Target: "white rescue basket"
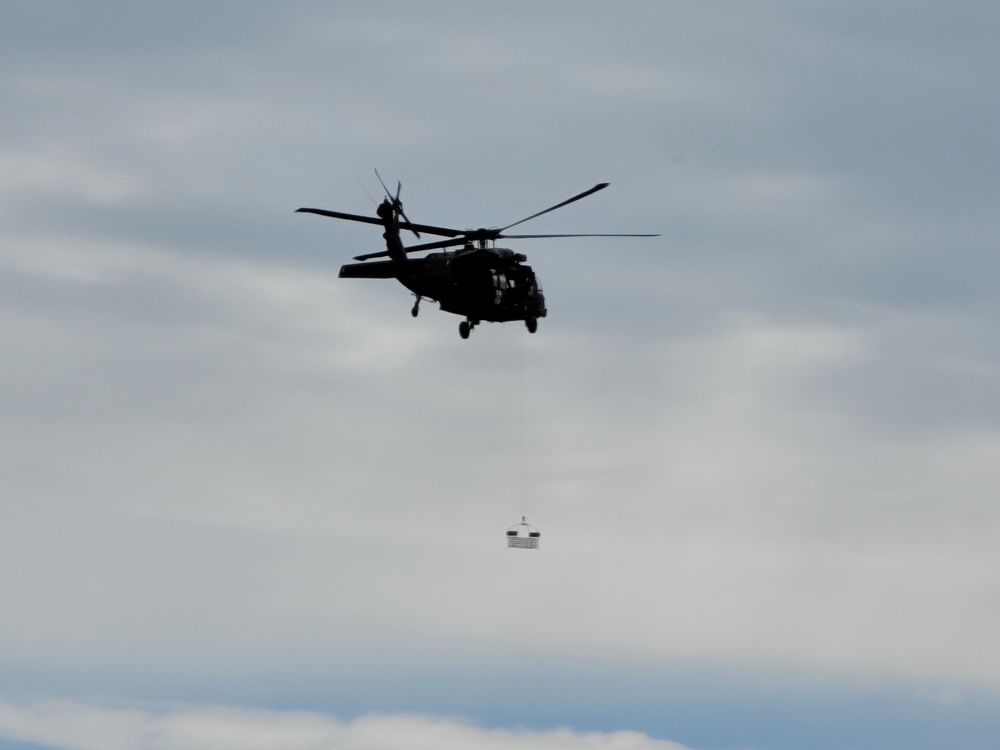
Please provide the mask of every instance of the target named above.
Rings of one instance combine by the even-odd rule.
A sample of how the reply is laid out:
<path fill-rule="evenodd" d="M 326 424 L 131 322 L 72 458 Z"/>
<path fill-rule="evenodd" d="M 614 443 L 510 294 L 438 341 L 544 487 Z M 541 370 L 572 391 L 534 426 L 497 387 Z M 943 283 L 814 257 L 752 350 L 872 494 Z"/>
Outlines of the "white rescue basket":
<path fill-rule="evenodd" d="M 526 522 L 526 517 L 522 516 L 522 521 L 508 528 L 506 532 L 507 544 L 507 548 L 530 549 L 538 549 L 541 532 Z"/>

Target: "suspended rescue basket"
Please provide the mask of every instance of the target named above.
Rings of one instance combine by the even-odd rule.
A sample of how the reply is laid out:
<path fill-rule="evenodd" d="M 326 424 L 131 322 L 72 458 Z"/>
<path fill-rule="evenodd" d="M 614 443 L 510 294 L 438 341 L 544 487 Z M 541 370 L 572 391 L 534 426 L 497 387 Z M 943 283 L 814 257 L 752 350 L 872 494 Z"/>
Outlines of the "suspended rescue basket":
<path fill-rule="evenodd" d="M 507 542 L 507 548 L 534 549 L 538 548 L 541 533 L 537 529 L 526 522 L 526 517 L 522 515 L 522 521 L 508 528 L 506 532 Z"/>

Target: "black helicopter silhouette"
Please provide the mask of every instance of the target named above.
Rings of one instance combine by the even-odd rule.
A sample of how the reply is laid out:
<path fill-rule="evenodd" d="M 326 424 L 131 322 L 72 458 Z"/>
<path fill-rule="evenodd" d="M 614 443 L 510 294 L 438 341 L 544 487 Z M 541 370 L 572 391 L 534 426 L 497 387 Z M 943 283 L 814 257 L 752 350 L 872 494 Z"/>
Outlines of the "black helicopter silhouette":
<path fill-rule="evenodd" d="M 315 208 L 300 208 L 296 211 L 346 220 L 383 225 L 386 250 L 355 256 L 354 260 L 361 262 L 342 265 L 339 276 L 343 278 L 395 278 L 417 297 L 410 314 L 417 317 L 421 300 L 426 299 L 438 302 L 441 310 L 466 317 L 459 325 L 460 336 L 466 340 L 474 327 L 483 321 L 494 322 L 524 321 L 528 331 L 533 334 L 537 329 L 538 319 L 547 316 L 544 296 L 539 281 L 532 268 L 525 264 L 526 255 L 495 246 L 497 239 L 533 239 L 563 237 L 645 237 L 660 236 L 652 234 L 504 234 L 508 229 L 579 200 L 607 187 L 609 183 L 602 183 L 542 211 L 503 227 L 460 230 L 411 222 L 404 212 L 400 199 L 401 183 L 397 182 L 397 191 L 393 196 L 375 170 L 387 196 L 376 210 L 378 218 Z M 404 248 L 400 235 L 401 230 L 411 231 L 419 239 L 421 233 L 449 238 Z M 445 250 L 417 258 L 408 258 L 407 254 L 431 250 Z M 449 251 L 444 249 L 459 246 L 459 250 Z"/>

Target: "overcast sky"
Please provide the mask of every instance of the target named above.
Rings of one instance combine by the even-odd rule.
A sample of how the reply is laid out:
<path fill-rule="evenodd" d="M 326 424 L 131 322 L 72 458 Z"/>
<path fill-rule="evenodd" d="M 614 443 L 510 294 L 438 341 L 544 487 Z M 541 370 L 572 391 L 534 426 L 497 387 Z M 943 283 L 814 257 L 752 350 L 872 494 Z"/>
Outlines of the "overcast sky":
<path fill-rule="evenodd" d="M 999 12 L 991 2 L 481 2 L 4 2 L 0 42 L 0 750 L 218 748 L 723 750 L 993 748 L 1000 733 L 1000 261 Z M 524 225 L 533 232 L 657 232 L 657 239 L 520 240 L 543 284 L 550 313 L 532 336 L 520 324 L 482 325 L 464 342 L 456 318 L 427 303 L 413 320 L 407 290 L 392 281 L 337 279 L 340 264 L 382 247 L 379 228 L 294 213 L 300 205 L 371 214 L 380 191 L 372 167 L 401 188 L 412 221 L 456 227 L 503 226 L 606 180 L 611 188 Z M 539 551 L 506 550 L 503 531 L 524 515 L 543 532 Z"/>

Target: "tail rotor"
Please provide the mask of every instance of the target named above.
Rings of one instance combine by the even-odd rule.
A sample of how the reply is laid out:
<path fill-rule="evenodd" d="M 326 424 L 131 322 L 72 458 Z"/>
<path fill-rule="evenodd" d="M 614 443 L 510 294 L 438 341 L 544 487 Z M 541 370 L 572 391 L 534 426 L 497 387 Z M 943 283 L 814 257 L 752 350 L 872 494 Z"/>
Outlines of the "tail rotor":
<path fill-rule="evenodd" d="M 401 187 L 401 181 L 397 181 L 397 189 L 394 197 L 390 192 L 377 170 L 378 169 L 374 169 L 375 174 L 382 186 L 387 198 L 390 202 L 393 208 L 398 214 L 409 226 L 413 224 L 406 215 L 403 209 L 403 205 L 400 199 Z M 410 226 L 410 230 L 419 240 L 420 236 L 418 231 Z"/>

